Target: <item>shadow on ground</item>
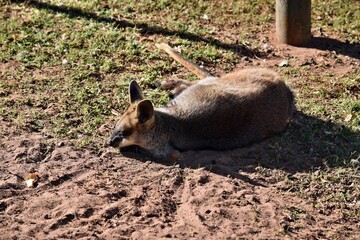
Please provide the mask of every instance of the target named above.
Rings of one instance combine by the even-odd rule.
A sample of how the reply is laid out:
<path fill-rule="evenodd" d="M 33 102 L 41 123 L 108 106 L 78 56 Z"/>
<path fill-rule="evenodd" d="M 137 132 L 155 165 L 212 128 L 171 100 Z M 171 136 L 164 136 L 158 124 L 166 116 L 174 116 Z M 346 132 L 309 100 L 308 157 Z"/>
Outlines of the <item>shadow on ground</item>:
<path fill-rule="evenodd" d="M 132 22 L 125 20 L 121 20 L 109 17 L 104 17 L 100 16 L 95 13 L 85 11 L 79 8 L 76 8 L 63 5 L 60 6 L 48 3 L 38 1 L 34 0 L 12 0 L 9 2 L 16 3 L 24 3 L 28 5 L 26 6 L 49 10 L 58 13 L 65 14 L 72 18 L 80 18 L 91 19 L 99 22 L 115 24 L 114 25 L 119 28 L 135 28 L 139 29 L 140 33 L 145 36 L 157 34 L 167 36 L 176 36 L 185 39 L 198 42 L 203 42 L 223 49 L 230 50 L 242 56 L 253 57 L 260 57 L 263 53 L 240 44 L 230 44 L 222 42 L 217 39 L 209 37 L 205 37 L 184 31 L 180 31 L 168 29 L 163 27 L 154 25 L 149 25 L 148 23 L 132 21 Z"/>
<path fill-rule="evenodd" d="M 13 3 L 24 3 L 28 6 L 40 9 L 44 9 L 58 13 L 65 14 L 72 18 L 78 18 L 78 17 L 95 20 L 99 22 L 115 24 L 116 27 L 121 28 L 137 28 L 143 36 L 157 34 L 167 36 L 177 36 L 183 39 L 199 42 L 204 42 L 223 49 L 230 50 L 242 56 L 252 57 L 261 57 L 267 54 L 257 50 L 248 48 L 244 45 L 238 44 L 233 44 L 225 43 L 217 39 L 209 37 L 205 37 L 184 31 L 171 30 L 160 26 L 150 25 L 148 23 L 115 19 L 110 17 L 102 17 L 95 13 L 85 11 L 79 8 L 72 7 L 61 5 L 60 6 L 35 0 L 9 0 Z M 335 51 L 337 53 L 348 56 L 353 58 L 360 59 L 360 44 L 356 43 L 344 42 L 335 39 L 324 37 L 313 37 L 307 48 L 313 48 L 323 50 Z"/>
<path fill-rule="evenodd" d="M 313 37 L 307 47 L 322 50 L 335 51 L 336 53 L 351 57 L 356 59 L 360 59 L 360 44 L 356 43 L 344 42 L 338 41 L 340 40 L 324 37 Z"/>

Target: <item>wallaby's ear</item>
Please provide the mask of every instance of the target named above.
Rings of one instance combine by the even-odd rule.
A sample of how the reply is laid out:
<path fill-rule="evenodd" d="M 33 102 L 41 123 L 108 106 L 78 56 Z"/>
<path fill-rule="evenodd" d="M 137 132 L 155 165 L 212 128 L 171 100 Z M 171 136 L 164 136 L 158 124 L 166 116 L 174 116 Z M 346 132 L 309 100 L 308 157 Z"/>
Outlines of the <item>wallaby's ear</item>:
<path fill-rule="evenodd" d="M 129 86 L 129 89 L 130 103 L 134 103 L 135 101 L 139 101 L 143 99 L 143 96 L 140 87 L 137 82 L 133 80 L 133 82 L 132 80 Z"/>
<path fill-rule="evenodd" d="M 137 116 L 141 124 L 147 121 L 153 116 L 154 112 L 154 108 L 150 100 L 141 100 L 137 105 Z"/>

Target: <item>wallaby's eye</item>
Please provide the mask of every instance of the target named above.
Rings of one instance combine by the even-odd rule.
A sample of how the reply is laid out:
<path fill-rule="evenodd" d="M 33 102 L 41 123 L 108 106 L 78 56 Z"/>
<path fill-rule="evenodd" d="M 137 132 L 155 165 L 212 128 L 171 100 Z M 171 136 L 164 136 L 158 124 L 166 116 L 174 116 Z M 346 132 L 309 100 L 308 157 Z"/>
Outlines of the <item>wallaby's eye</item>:
<path fill-rule="evenodd" d="M 125 128 L 123 132 L 122 130 L 122 135 L 123 137 L 127 137 L 131 135 L 132 133 L 132 129 L 131 128 L 127 128 L 126 130 Z"/>

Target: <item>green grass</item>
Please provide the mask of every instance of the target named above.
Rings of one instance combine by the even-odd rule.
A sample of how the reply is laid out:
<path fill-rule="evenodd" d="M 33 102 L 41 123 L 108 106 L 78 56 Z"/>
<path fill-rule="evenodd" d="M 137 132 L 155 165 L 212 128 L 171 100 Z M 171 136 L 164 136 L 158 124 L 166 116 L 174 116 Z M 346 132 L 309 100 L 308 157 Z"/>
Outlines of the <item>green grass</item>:
<path fill-rule="evenodd" d="M 93 135 L 94 131 L 112 118 L 111 109 L 121 111 L 126 105 L 126 85 L 133 79 L 138 80 L 156 105 L 164 104 L 168 99 L 166 93 L 154 88 L 161 81 L 174 74 L 187 79 L 196 79 L 154 47 L 154 42 L 170 42 L 181 50 L 185 56 L 213 71 L 231 71 L 239 62 L 238 54 L 262 54 L 259 48 L 263 39 L 258 33 L 264 31 L 274 24 L 274 1 L 264 0 L 260 2 L 234 1 L 223 3 L 215 1 L 200 1 L 196 3 L 185 1 L 143 1 L 136 3 L 132 1 L 111 1 L 107 3 L 96 1 L 72 1 L 66 4 L 62 1 L 31 1 L 25 4 L 21 1 L 3 1 L 0 6 L 2 14 L 0 21 L 2 28 L 0 35 L 1 48 L 0 61 L 6 66 L 11 66 L 11 72 L 4 69 L 1 73 L 2 80 L 0 93 L 1 99 L 0 112 L 2 117 L 10 122 L 16 120 L 18 127 L 25 128 L 30 120 L 39 131 L 45 130 L 58 137 L 75 138 L 76 134 L 91 135 L 96 143 L 100 136 Z M 344 125 L 353 130 L 358 131 L 359 115 L 359 102 L 358 95 L 348 98 L 359 83 L 358 73 L 354 72 L 352 76 L 343 76 L 336 84 L 335 91 L 325 80 L 309 93 L 310 98 L 299 102 L 300 109 L 309 114 Z M 348 37 L 353 42 L 359 42 L 358 36 L 355 31 L 360 23 L 354 19 L 359 16 L 359 8 L 355 1 L 333 1 L 329 4 L 325 4 L 321 1 L 314 1 L 313 6 L 313 25 L 328 29 L 342 37 Z M 342 117 L 352 114 L 351 120 L 345 122 Z M 247 50 L 240 50 L 235 44 L 246 46 Z M 327 103 L 320 106 L 314 106 L 319 100 Z M 54 106 L 54 111 L 43 111 Z M 308 74 L 310 81 L 316 77 Z M 295 73 L 304 71 L 295 68 Z"/>
<path fill-rule="evenodd" d="M 313 11 L 313 27 L 317 27 L 322 28 L 326 31 L 331 31 L 335 30 L 350 38 L 349 40 L 350 42 L 359 43 L 360 38 L 359 34 L 360 22 L 359 20 L 360 16 L 360 6 L 355 1 L 349 0 L 341 1 L 343 0 L 323 1 L 317 0 L 312 3 L 315 8 Z"/>
<path fill-rule="evenodd" d="M 344 211 L 342 219 L 346 221 L 350 221 L 359 217 L 360 213 L 359 199 L 360 183 L 360 179 L 358 173 L 358 168 L 352 168 L 348 167 L 346 168 L 338 168 L 334 171 L 333 169 L 319 170 L 319 169 L 309 174 L 298 174 L 293 177 L 288 179 L 283 190 L 299 193 L 303 197 L 309 199 L 320 212 L 327 215 L 335 209 L 346 209 L 350 211 Z"/>

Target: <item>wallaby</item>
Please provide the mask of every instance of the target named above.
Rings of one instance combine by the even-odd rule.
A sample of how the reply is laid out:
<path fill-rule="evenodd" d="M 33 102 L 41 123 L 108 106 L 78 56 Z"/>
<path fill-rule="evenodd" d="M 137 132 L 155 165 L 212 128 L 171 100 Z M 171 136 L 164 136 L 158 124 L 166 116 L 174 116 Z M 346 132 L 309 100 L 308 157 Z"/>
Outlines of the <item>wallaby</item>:
<path fill-rule="evenodd" d="M 192 82 L 182 81 L 172 81 L 163 83 L 161 87 L 173 89 L 174 98 L 165 106 L 154 109 L 153 105 L 150 100 L 144 99 L 139 85 L 133 80 L 130 84 L 129 89 L 130 105 L 118 121 L 111 136 L 107 141 L 109 146 L 122 148 L 132 145 L 136 145 L 148 151 L 156 158 L 170 157 L 176 159 L 181 157 L 180 151 L 188 150 L 207 149 L 223 150 L 246 146 L 252 143 L 260 141 L 284 130 L 292 115 L 294 108 L 294 100 L 292 92 L 274 71 L 261 68 L 254 68 L 239 70 L 220 77 L 215 77 L 186 59 L 166 44 L 158 44 L 159 48 L 164 50 L 172 57 L 198 76 L 201 80 Z"/>

